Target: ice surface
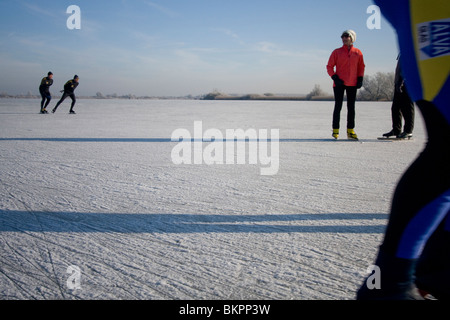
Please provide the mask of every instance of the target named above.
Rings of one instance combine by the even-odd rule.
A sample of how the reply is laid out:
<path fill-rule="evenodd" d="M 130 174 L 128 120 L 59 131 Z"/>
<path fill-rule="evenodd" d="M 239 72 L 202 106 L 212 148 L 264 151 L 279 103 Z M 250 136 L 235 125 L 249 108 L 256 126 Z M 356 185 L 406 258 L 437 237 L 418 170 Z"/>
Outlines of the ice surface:
<path fill-rule="evenodd" d="M 390 102 L 357 102 L 356 130 L 361 142 L 331 140 L 331 119 L 333 102 L 208 101 L 156 100 L 78 100 L 75 110 L 77 115 L 68 115 L 69 104 L 63 104 L 55 114 L 40 115 L 38 100 L 0 99 L 0 299 L 353 299 L 368 267 L 372 264 L 386 226 L 392 193 L 401 174 L 423 149 L 426 138 L 420 113 L 416 113 L 415 140 L 406 142 L 378 141 L 376 137 L 391 129 Z M 174 129 L 184 128 L 192 132 L 194 121 L 203 121 L 203 129 L 280 129 L 280 170 L 275 176 L 261 176 L 258 165 L 176 165 L 171 162 L 171 151 L 177 143 L 169 140 Z M 70 266 L 77 266 L 80 272 L 74 280 Z M 346 113 L 344 106 L 341 121 L 344 129 Z"/>

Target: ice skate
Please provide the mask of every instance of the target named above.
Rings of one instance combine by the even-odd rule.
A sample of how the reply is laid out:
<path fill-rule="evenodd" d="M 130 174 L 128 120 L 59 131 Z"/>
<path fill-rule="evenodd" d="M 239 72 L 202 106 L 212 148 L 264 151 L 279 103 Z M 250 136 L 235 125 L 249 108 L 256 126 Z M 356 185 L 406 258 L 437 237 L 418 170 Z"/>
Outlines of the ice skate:
<path fill-rule="evenodd" d="M 354 129 L 347 129 L 347 136 L 349 140 L 359 140 L 356 133 L 355 133 Z"/>
<path fill-rule="evenodd" d="M 398 135 L 397 136 L 398 139 L 411 139 L 413 137 L 412 133 L 404 132 Z"/>
<path fill-rule="evenodd" d="M 382 136 L 388 138 L 393 137 L 397 137 L 399 134 L 399 132 L 395 132 L 394 130 L 390 130 L 392 131 L 383 134 Z"/>
<path fill-rule="evenodd" d="M 337 140 L 339 136 L 339 129 L 333 129 L 332 137 L 336 139 Z"/>

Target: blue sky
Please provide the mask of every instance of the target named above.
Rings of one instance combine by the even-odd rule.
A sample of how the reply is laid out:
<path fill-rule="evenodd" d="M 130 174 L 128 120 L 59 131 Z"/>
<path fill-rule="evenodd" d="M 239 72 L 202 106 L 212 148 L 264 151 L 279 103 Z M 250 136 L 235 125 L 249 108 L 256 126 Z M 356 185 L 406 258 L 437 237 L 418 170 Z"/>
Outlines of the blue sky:
<path fill-rule="evenodd" d="M 139 95 L 174 96 L 206 94 L 214 89 L 227 93 L 308 93 L 317 83 L 330 94 L 332 84 L 325 67 L 332 50 L 342 45 L 340 35 L 344 29 L 354 29 L 357 34 L 355 46 L 363 51 L 367 74 L 394 71 L 398 52 L 394 31 L 383 17 L 381 21 L 381 29 L 368 30 L 366 23 L 371 14 L 366 11 L 373 1 L 357 0 L 317 0 L 313 1 L 287 0 L 116 0 L 109 1 L 61 0 L 32 1 L 28 0 L 1 0 L 0 5 L 0 64 L 1 68 L 0 91 L 13 94 L 30 92 L 37 93 L 40 80 L 50 69 L 54 74 L 55 83 L 51 91 L 55 93 L 75 74 L 80 75 L 79 95 L 94 95 L 98 92 Z M 71 15 L 65 12 L 71 4 L 81 8 L 81 30 L 68 30 L 66 22 Z"/>

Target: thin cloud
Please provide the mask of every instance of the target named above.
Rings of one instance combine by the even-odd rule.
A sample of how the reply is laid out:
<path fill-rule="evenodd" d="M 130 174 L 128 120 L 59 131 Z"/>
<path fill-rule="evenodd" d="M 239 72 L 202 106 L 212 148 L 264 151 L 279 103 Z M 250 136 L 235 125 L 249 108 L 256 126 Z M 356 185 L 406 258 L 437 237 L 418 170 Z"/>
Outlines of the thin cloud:
<path fill-rule="evenodd" d="M 156 3 L 149 1 L 145 1 L 146 4 L 151 7 L 161 12 L 167 16 L 171 18 L 175 18 L 179 16 L 179 15 L 177 12 L 173 11 L 166 7 L 160 5 Z"/>
<path fill-rule="evenodd" d="M 232 31 L 232 30 L 224 28 L 214 28 L 213 31 L 219 32 L 226 35 L 227 36 L 238 42 L 239 44 L 244 45 L 245 45 L 245 42 L 241 39 L 239 35 Z"/>
<path fill-rule="evenodd" d="M 45 16 L 54 18 L 58 17 L 55 13 L 50 10 L 46 10 L 37 5 L 33 3 L 25 3 L 25 2 L 21 4 L 28 9 L 30 11 L 41 16 Z"/>
<path fill-rule="evenodd" d="M 257 43 L 253 46 L 253 50 L 261 53 L 268 54 L 272 56 L 289 57 L 302 59 L 306 59 L 315 61 L 319 60 L 323 60 L 329 53 L 328 51 L 321 49 L 314 49 L 310 48 L 303 50 L 289 50 L 282 47 L 274 43 L 266 41 L 262 41 Z"/>

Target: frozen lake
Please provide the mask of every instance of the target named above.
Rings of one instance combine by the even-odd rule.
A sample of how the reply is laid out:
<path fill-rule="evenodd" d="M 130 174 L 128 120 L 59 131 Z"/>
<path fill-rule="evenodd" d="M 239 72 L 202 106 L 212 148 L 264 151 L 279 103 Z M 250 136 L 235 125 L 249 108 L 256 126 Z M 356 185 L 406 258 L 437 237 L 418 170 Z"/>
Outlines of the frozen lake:
<path fill-rule="evenodd" d="M 39 115 L 39 100 L 0 99 L 0 299 L 332 299 L 353 299 L 368 266 L 372 264 L 386 226 L 392 193 L 400 176 L 421 151 L 426 140 L 421 114 L 416 111 L 416 127 L 413 141 L 388 142 L 375 139 L 391 129 L 390 102 L 357 102 L 356 130 L 361 141 L 331 140 L 331 122 L 333 102 L 132 100 L 78 100 L 74 115 L 68 115 L 69 102 L 64 102 L 55 114 Z M 194 121 L 202 121 L 203 131 L 212 128 L 224 133 L 229 129 L 279 129 L 279 169 L 275 175 L 260 175 L 261 164 L 174 164 L 171 155 L 178 142 L 171 142 L 171 133 L 180 128 L 194 133 Z M 346 109 L 344 105 L 340 127 L 345 128 Z M 211 142 L 200 142 L 203 149 Z"/>

